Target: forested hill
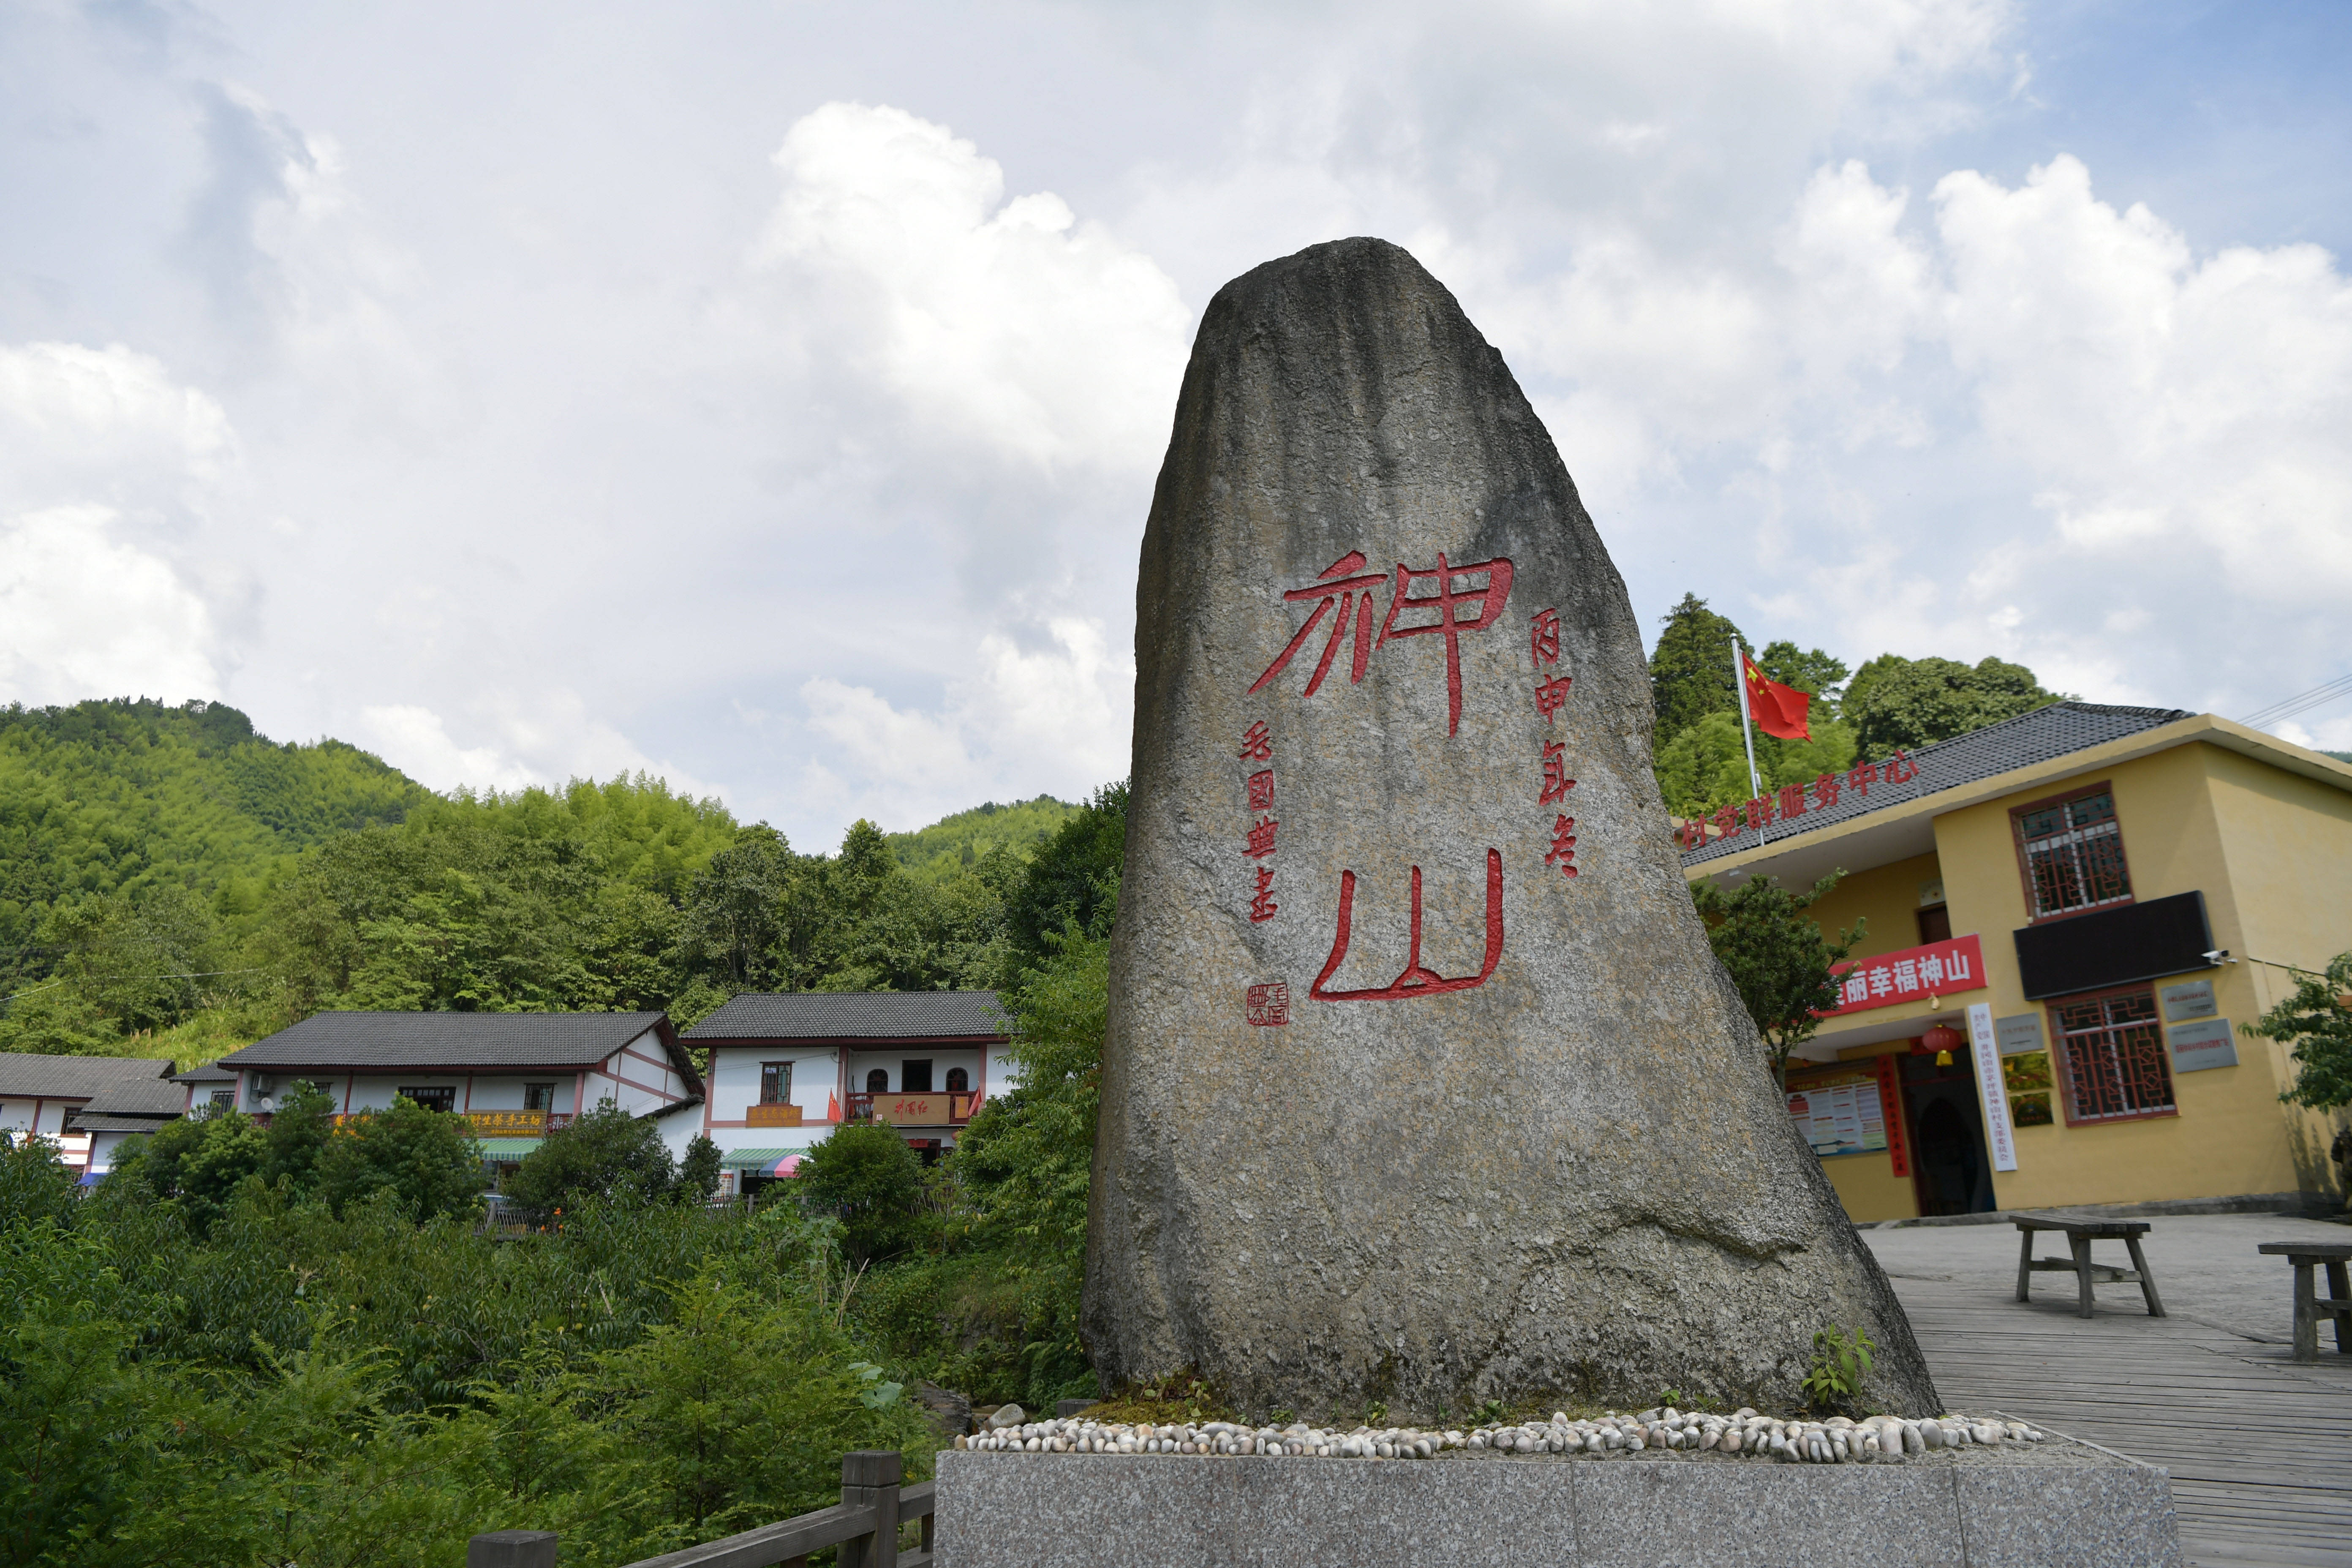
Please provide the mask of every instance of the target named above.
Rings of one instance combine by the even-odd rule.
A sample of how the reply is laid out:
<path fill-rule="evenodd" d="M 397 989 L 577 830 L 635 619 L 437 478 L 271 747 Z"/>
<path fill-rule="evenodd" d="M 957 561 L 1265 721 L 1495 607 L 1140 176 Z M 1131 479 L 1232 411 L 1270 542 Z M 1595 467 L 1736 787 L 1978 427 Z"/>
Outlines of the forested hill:
<path fill-rule="evenodd" d="M 194 701 L 176 707 L 144 699 L 83 701 L 66 708 L 0 707 L 0 942 L 16 949 L 31 942 L 47 910 L 62 897 L 123 894 L 136 898 L 156 886 L 175 884 L 232 907 L 253 895 L 276 863 L 342 831 L 400 821 L 430 794 L 378 758 L 339 741 L 279 744 L 257 734 L 245 713 L 223 704 Z"/>
<path fill-rule="evenodd" d="M 992 802 L 948 816 L 923 829 L 886 835 L 896 861 L 922 881 L 940 882 L 974 865 L 1000 847 L 1025 861 L 1083 808 L 1044 795 L 1031 800 L 1005 805 Z"/>

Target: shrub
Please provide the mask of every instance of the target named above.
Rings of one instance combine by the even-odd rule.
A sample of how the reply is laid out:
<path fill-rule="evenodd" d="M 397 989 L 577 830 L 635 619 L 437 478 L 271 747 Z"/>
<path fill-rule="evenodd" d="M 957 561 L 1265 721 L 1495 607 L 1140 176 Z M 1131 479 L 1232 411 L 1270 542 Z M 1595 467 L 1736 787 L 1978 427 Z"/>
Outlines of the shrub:
<path fill-rule="evenodd" d="M 505 1194 L 526 1211 L 543 1216 L 595 1199 L 625 1205 L 655 1202 L 669 1197 L 676 1179 L 672 1162 L 656 1123 L 605 1103 L 549 1135 L 523 1161 L 506 1184 Z"/>
<path fill-rule="evenodd" d="M 836 1216 L 843 1224 L 843 1250 L 857 1264 L 895 1257 L 913 1245 L 924 1226 L 917 1207 L 924 1185 L 920 1159 L 894 1129 L 880 1123 L 844 1122 L 809 1152 L 798 1167 L 793 1191 L 809 1212 Z"/>
<path fill-rule="evenodd" d="M 315 1184 L 318 1196 L 340 1215 L 352 1204 L 383 1195 L 408 1221 L 469 1214 L 485 1184 L 481 1150 L 465 1119 L 425 1108 L 398 1097 L 390 1108 L 352 1118 L 334 1132 L 316 1157 Z"/>

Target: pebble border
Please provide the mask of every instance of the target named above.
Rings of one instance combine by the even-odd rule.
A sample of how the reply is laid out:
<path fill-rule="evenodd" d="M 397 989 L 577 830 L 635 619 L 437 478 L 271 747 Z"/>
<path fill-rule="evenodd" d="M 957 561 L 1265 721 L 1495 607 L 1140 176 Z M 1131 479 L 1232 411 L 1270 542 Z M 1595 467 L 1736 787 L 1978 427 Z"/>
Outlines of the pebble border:
<path fill-rule="evenodd" d="M 1957 1415 L 1918 1419 L 1875 1415 L 1857 1423 L 1839 1415 L 1822 1421 L 1774 1418 L 1745 1407 L 1732 1415 L 1685 1413 L 1670 1406 L 1577 1421 L 1558 1411 L 1547 1422 L 1443 1430 L 1360 1426 L 1343 1433 L 1297 1422 L 1282 1427 L 1220 1422 L 1161 1426 L 1107 1424 L 1079 1417 L 1019 1423 L 955 1439 L 956 1449 L 982 1452 L 1158 1454 L 1430 1459 L 1450 1449 L 1525 1455 L 1580 1453 L 1603 1458 L 1659 1449 L 1806 1463 L 1901 1463 L 1906 1457 L 1948 1448 L 2027 1445 L 2044 1442 L 2046 1434 L 2024 1423 Z"/>

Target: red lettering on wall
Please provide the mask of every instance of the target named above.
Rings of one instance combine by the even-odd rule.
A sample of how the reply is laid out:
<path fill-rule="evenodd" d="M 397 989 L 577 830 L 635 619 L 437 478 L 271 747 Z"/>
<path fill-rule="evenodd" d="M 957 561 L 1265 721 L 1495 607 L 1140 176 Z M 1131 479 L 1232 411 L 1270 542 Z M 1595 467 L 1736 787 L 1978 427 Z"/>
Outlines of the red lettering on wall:
<path fill-rule="evenodd" d="M 1548 723 L 1567 700 L 1573 678 L 1560 677 L 1538 683 L 1535 693 L 1537 707 Z"/>
<path fill-rule="evenodd" d="M 1319 601 L 1306 623 L 1248 690 L 1255 694 L 1283 670 L 1336 604 L 1339 607 L 1327 646 L 1303 695 L 1312 697 L 1327 676 L 1340 641 L 1353 619 L 1356 634 L 1350 673 L 1351 682 L 1361 681 L 1370 650 L 1371 593 L 1388 580 L 1384 574 L 1349 576 L 1364 568 L 1367 560 L 1360 552 L 1350 552 L 1320 574 L 1315 585 L 1285 592 L 1286 602 Z"/>
<path fill-rule="evenodd" d="M 1508 597 L 1514 568 L 1507 557 L 1451 566 L 1441 551 L 1433 571 L 1412 571 L 1400 562 L 1396 569 L 1395 589 L 1376 649 L 1392 637 L 1441 634 L 1445 639 L 1450 737 L 1457 731 L 1462 703 L 1459 650 L 1460 634 L 1484 630 L 1500 617 Z M 1432 610 L 1438 618 L 1424 625 L 1397 626 L 1401 612 Z M 1456 591 L 1452 584 L 1456 576 L 1466 578 L 1481 573 L 1487 574 L 1486 586 Z M 1437 592 L 1415 597 L 1410 593 L 1413 584 L 1424 581 L 1433 582 Z M 1455 606 L 1475 603 L 1475 618 L 1465 623 L 1455 615 Z"/>
<path fill-rule="evenodd" d="M 1410 959 L 1396 979 L 1385 987 L 1328 992 L 1324 987 L 1347 957 L 1350 942 L 1356 872 L 1342 870 L 1334 944 L 1323 968 L 1310 988 L 1310 998 L 1325 1001 L 1392 1001 L 1475 988 L 1486 983 L 1503 952 L 1502 863 L 1498 849 L 1487 849 L 1485 952 L 1483 966 L 1476 975 L 1450 978 L 1437 974 L 1421 963 L 1423 920 L 1422 873 L 1418 865 L 1411 868 Z"/>
<path fill-rule="evenodd" d="M 1265 761 L 1271 758 L 1271 737 L 1265 721 L 1252 722 L 1245 733 L 1238 755 L 1241 759 Z"/>
<path fill-rule="evenodd" d="M 1255 811 L 1265 811 L 1273 808 L 1275 798 L 1275 774 L 1271 769 L 1253 773 L 1246 780 L 1249 809 Z"/>
<path fill-rule="evenodd" d="M 1247 827 L 1247 846 L 1244 853 L 1254 858 L 1262 858 L 1276 851 L 1276 835 L 1279 822 L 1269 816 L 1265 816 Z"/>
<path fill-rule="evenodd" d="M 1564 744 L 1557 742 L 1544 742 L 1542 753 L 1543 777 L 1538 805 L 1551 804 L 1564 799 L 1568 791 L 1575 786 L 1576 781 L 1565 774 Z"/>

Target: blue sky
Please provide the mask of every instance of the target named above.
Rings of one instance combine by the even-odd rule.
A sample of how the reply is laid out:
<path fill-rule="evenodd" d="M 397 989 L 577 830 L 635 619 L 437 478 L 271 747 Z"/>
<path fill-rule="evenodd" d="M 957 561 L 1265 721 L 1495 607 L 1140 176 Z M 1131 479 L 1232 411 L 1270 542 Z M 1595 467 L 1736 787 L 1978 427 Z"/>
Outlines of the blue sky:
<path fill-rule="evenodd" d="M 1413 248 L 1503 351 L 1552 430 L 1648 622 L 1692 589 L 1748 630 L 1838 652 L 2014 658 L 2085 698 L 2242 713 L 2342 673 L 2352 566 L 2352 26 L 2343 6 L 1832 0 L 1629 5 L 432 5 L 373 8 L 21 0 L 0 15 L 0 700 L 127 694 L 233 700 L 274 736 L 349 738 L 445 789 L 649 769 L 824 847 L 858 814 L 908 827 L 982 799 L 1078 793 L 1126 769 L 1136 547 L 1192 324 L 1228 277 L 1317 240 L 1374 232 Z M 2305 716 L 2290 737 L 2352 748 L 2350 701 Z"/>

